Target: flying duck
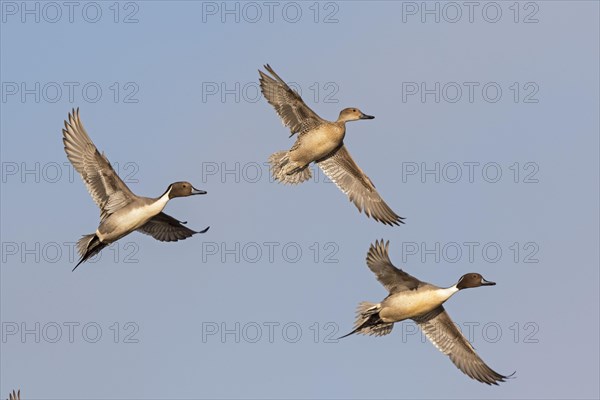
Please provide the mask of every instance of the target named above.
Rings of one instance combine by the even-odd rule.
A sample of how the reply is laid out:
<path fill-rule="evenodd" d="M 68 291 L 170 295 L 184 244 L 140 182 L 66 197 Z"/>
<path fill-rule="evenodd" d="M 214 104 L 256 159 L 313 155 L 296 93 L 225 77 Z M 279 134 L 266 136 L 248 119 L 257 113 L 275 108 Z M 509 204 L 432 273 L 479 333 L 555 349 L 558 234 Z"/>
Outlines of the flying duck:
<path fill-rule="evenodd" d="M 184 226 L 185 222 L 180 221 L 162 212 L 168 201 L 173 198 L 194 195 L 206 194 L 206 191 L 196 189 L 188 182 L 177 182 L 170 184 L 165 192 L 157 198 L 142 197 L 135 195 L 119 177 L 104 154 L 99 152 L 84 128 L 77 109 L 69 113 L 63 132 L 63 142 L 67 157 L 82 178 L 90 194 L 100 209 L 100 224 L 95 233 L 83 236 L 77 243 L 80 259 L 73 271 L 82 263 L 99 252 L 105 247 L 134 231 L 149 235 L 158 240 L 168 242 L 186 239 L 197 233 L 205 233 L 210 227 L 198 232 Z"/>
<path fill-rule="evenodd" d="M 354 330 L 339 339 L 355 334 L 381 336 L 389 334 L 392 330 L 394 323 L 408 319 L 415 321 L 435 347 L 448 356 L 453 363 L 464 373 L 473 379 L 489 385 L 504 381 L 512 375 L 506 376 L 499 374 L 486 365 L 446 312 L 443 305 L 453 294 L 463 289 L 495 285 L 495 283 L 485 280 L 479 273 L 468 273 L 462 276 L 454 286 L 443 288 L 419 280 L 393 265 L 388 254 L 389 241 L 384 244 L 383 239 L 371 245 L 367 255 L 367 265 L 376 276 L 378 281 L 388 290 L 389 294 L 381 303 L 361 302 L 357 309 L 357 317 Z"/>
<path fill-rule="evenodd" d="M 263 67 L 273 76 L 270 76 L 259 70 L 261 91 L 269 103 L 273 106 L 285 125 L 290 128 L 291 136 L 297 134 L 297 140 L 289 150 L 276 152 L 270 156 L 271 173 L 276 180 L 283 183 L 298 184 L 311 178 L 311 171 L 308 167 L 312 162 L 316 163 L 323 171 L 354 204 L 360 212 L 364 211 L 367 216 L 387 225 L 399 225 L 404 218 L 397 215 L 384 201 L 377 192 L 373 183 L 352 158 L 343 141 L 346 131 L 346 122 L 371 119 L 375 117 L 363 113 L 357 108 L 346 108 L 341 111 L 337 120 L 332 122 L 323 119 L 307 106 L 298 93 L 290 88 L 268 64 Z"/>

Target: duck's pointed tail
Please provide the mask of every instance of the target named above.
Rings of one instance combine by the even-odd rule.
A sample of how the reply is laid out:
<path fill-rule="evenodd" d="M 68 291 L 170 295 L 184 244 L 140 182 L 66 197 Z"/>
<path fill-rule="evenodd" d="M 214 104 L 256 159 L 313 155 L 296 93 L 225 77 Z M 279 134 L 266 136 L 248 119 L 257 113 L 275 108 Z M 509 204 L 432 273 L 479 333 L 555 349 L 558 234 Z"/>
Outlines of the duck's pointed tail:
<path fill-rule="evenodd" d="M 270 156 L 269 161 L 271 165 L 271 173 L 273 178 L 283 183 L 298 184 L 310 179 L 312 176 L 311 170 L 306 166 L 303 167 L 294 162 L 289 159 L 289 153 L 286 151 L 281 151 L 275 153 Z"/>
<path fill-rule="evenodd" d="M 359 334 L 379 336 L 383 336 L 388 334 L 392 331 L 393 323 L 385 323 L 380 319 L 379 312 L 381 308 L 380 304 L 365 302 L 361 302 L 357 308 L 356 319 L 354 326 L 354 330 L 347 334 L 338 338 L 341 339 L 356 333 Z"/>
<path fill-rule="evenodd" d="M 101 251 L 107 244 L 100 241 L 97 235 L 95 234 L 84 235 L 77 243 L 77 248 L 80 255 L 80 259 L 76 266 L 71 270 L 73 271 L 81 264 Z"/>

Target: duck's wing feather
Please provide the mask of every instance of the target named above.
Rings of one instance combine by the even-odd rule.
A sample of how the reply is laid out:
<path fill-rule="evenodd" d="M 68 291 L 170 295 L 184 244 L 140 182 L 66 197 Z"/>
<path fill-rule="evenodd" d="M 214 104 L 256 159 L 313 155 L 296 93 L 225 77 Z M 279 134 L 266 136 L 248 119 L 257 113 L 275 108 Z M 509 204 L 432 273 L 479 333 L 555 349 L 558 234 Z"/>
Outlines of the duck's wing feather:
<path fill-rule="evenodd" d="M 275 72 L 268 64 L 263 67 L 273 76 L 270 76 L 259 70 L 261 91 L 267 100 L 275 109 L 282 120 L 283 124 L 289 127 L 291 132 L 290 137 L 297 133 L 303 133 L 325 122 L 325 121 L 306 105 L 299 94 L 288 86 Z"/>
<path fill-rule="evenodd" d="M 168 242 L 183 240 L 192 236 L 198 233 L 205 233 L 210 228 L 207 228 L 201 231 L 195 231 L 190 229 L 183 225 L 185 222 L 180 221 L 162 212 L 160 212 L 137 230 L 140 232 L 151 236 L 157 240 Z"/>
<path fill-rule="evenodd" d="M 370 246 L 367 256 L 366 261 L 369 268 L 376 276 L 378 281 L 387 289 L 390 294 L 416 289 L 424 283 L 393 265 L 389 257 L 388 251 L 389 245 L 389 241 L 384 244 L 383 240 L 378 240 Z"/>
<path fill-rule="evenodd" d="M 443 306 L 439 306 L 434 310 L 422 316 L 412 319 L 418 324 L 432 344 L 442 352 L 450 357 L 450 360 L 464 373 L 473 379 L 489 385 L 493 384 L 496 385 L 500 382 L 503 382 L 511 376 L 505 376 L 498 373 L 491 369 L 477 354 L 472 346 L 454 323 L 446 312 Z"/>
<path fill-rule="evenodd" d="M 343 192 L 344 192 L 355 205 L 360 212 L 364 211 L 367 216 L 373 218 L 377 221 L 390 225 L 398 225 L 403 222 L 403 218 L 397 215 L 384 201 L 377 192 L 373 183 L 357 164 L 354 161 L 344 145 L 343 145 L 329 156 L 319 161 L 318 164 L 323 171 L 338 187 Z"/>
<path fill-rule="evenodd" d="M 117 174 L 104 154 L 100 153 L 85 130 L 79 115 L 79 108 L 70 112 L 63 131 L 63 141 L 65 151 L 69 160 L 80 175 L 93 199 L 100 208 L 102 219 L 131 202 L 135 196 Z"/>
<path fill-rule="evenodd" d="M 9 393 L 9 399 L 7 400 L 20 400 L 20 391 L 19 389 L 16 393 L 13 389 L 12 393 Z"/>

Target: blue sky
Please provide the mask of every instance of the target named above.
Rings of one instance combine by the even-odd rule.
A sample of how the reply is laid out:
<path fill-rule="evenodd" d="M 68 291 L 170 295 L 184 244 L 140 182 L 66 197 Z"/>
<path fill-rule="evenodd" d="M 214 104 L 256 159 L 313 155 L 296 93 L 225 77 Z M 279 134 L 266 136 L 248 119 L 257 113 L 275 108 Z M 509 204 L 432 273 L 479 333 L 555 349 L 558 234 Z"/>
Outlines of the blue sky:
<path fill-rule="evenodd" d="M 598 246 L 599 50 L 598 3 L 593 1 L 479 2 L 471 8 L 459 3 L 423 2 L 227 2 L 163 1 L 46 3 L 2 1 L 1 48 L 1 317 L 2 325 L 0 395 L 21 387 L 24 399 L 380 398 L 598 398 L 599 348 Z M 301 92 L 308 105 L 324 118 L 335 119 L 340 109 L 353 106 L 377 118 L 348 124 L 346 146 L 390 206 L 407 220 L 402 227 L 388 227 L 366 218 L 319 172 L 312 181 L 293 188 L 270 181 L 265 163 L 270 154 L 294 144 L 273 110 L 257 92 L 258 70 L 266 62 Z M 381 301 L 387 294 L 364 264 L 369 244 L 380 238 L 390 240 L 391 259 L 418 279 L 449 287 L 465 272 L 478 271 L 498 285 L 460 292 L 445 307 L 492 369 L 518 377 L 498 387 L 488 387 L 465 376 L 407 323 L 398 324 L 386 338 L 353 336 L 338 342 L 330 340 L 351 330 L 358 301 Z M 160 243 L 136 232 L 74 271 L 73 242 L 97 228 L 98 211 L 78 176 L 70 168 L 60 141 L 63 122 L 72 107 L 79 107 L 88 133 L 137 195 L 159 196 L 172 181 L 188 180 L 209 195 L 171 201 L 165 211 L 198 230 L 210 225 L 209 232 L 178 243 Z"/>

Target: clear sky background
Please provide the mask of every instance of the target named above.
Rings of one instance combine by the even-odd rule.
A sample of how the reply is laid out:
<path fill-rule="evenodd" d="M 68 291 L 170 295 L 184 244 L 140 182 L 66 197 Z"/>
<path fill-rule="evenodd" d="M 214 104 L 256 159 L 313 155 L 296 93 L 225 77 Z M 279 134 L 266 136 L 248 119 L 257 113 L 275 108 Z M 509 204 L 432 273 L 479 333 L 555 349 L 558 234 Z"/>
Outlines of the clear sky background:
<path fill-rule="evenodd" d="M 471 11 L 462 3 L 425 3 L 434 14 L 425 13 L 420 2 L 232 3 L 188 1 L 78 2 L 74 4 L 2 1 L 1 41 L 1 320 L 2 324 L 0 396 L 20 387 L 24 399 L 370 398 L 599 398 L 599 3 L 594 1 L 478 2 Z M 271 106 L 257 94 L 258 70 L 266 62 L 301 91 L 306 103 L 324 118 L 335 119 L 342 107 L 357 107 L 377 118 L 349 124 L 345 142 L 358 164 L 369 175 L 388 204 L 407 221 L 402 227 L 388 227 L 361 216 L 340 191 L 321 174 L 296 188 L 271 182 L 265 163 L 271 153 L 293 145 Z M 353 336 L 338 342 L 331 340 L 351 330 L 358 301 L 381 301 L 387 294 L 364 263 L 369 244 L 380 238 L 389 240 L 392 261 L 420 279 L 449 287 L 465 272 L 478 271 L 498 285 L 460 292 L 445 307 L 493 370 L 517 377 L 495 388 L 470 380 L 418 333 L 412 323 L 397 324 L 392 334 L 381 338 Z M 160 196 L 171 181 L 188 180 L 209 195 L 173 200 L 165 211 L 197 230 L 211 225 L 209 232 L 178 243 L 161 243 L 135 232 L 74 272 L 73 242 L 96 230 L 99 213 L 81 181 L 68 165 L 61 140 L 63 121 L 72 107 L 79 107 L 88 133 L 137 195 Z"/>

